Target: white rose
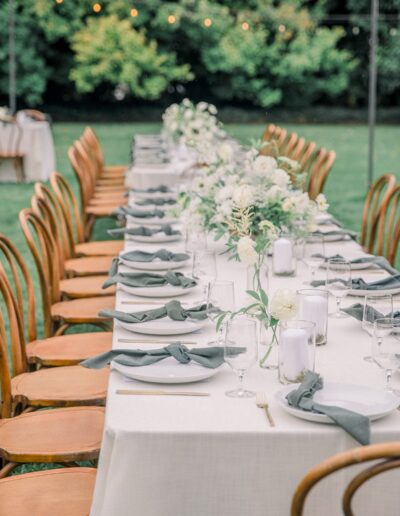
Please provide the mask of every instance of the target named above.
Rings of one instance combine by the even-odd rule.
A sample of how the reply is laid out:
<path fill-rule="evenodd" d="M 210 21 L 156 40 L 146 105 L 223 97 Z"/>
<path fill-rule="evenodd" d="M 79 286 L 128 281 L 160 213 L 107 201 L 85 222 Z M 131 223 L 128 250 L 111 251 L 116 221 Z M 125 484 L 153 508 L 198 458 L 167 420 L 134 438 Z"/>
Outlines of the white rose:
<path fill-rule="evenodd" d="M 250 237 L 246 236 L 240 238 L 237 244 L 237 250 L 240 261 L 248 265 L 255 265 L 258 260 L 258 255 L 255 249 L 255 243 Z"/>
<path fill-rule="evenodd" d="M 254 188 L 249 185 L 245 184 L 239 186 L 234 189 L 233 194 L 233 199 L 236 205 L 240 208 L 245 208 L 249 206 L 254 200 Z"/>
<path fill-rule="evenodd" d="M 232 159 L 233 155 L 233 149 L 232 147 L 229 143 L 225 142 L 218 147 L 217 153 L 220 159 L 225 162 L 229 162 Z"/>
<path fill-rule="evenodd" d="M 277 163 L 275 159 L 271 157 L 267 156 L 261 156 L 256 157 L 253 164 L 253 169 L 255 174 L 259 176 L 268 177 L 273 174 L 273 173 L 277 167 Z"/>
<path fill-rule="evenodd" d="M 294 317 L 296 313 L 298 308 L 298 304 L 296 292 L 288 289 L 279 289 L 274 295 L 271 300 L 270 305 L 270 312 L 273 317 L 280 320 L 285 320 L 290 319 Z"/>
<path fill-rule="evenodd" d="M 282 188 L 286 188 L 290 181 L 290 178 L 286 171 L 285 171 L 281 169 L 277 169 L 274 171 L 273 178 L 273 183 Z"/>

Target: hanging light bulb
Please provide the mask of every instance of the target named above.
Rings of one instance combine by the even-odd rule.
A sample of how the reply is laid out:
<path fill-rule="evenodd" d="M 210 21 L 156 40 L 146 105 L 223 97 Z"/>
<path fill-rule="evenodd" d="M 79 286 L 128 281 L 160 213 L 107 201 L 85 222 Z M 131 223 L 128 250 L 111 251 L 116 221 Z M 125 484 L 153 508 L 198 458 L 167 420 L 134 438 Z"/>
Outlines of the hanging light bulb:
<path fill-rule="evenodd" d="M 62 4 L 63 2 L 63 0 L 55 0 L 57 4 Z"/>
<path fill-rule="evenodd" d="M 100 3 L 94 3 L 92 8 L 95 13 L 99 13 L 101 11 L 102 7 Z"/>
<path fill-rule="evenodd" d="M 176 17 L 173 15 L 169 15 L 167 18 L 168 23 L 170 24 L 174 24 L 176 21 Z"/>
<path fill-rule="evenodd" d="M 352 31 L 354 35 L 358 35 L 360 32 L 360 28 L 358 26 L 354 26 L 352 29 Z"/>
<path fill-rule="evenodd" d="M 205 18 L 203 21 L 204 26 L 208 28 L 209 27 L 212 25 L 212 20 L 209 18 Z"/>
<path fill-rule="evenodd" d="M 391 36 L 396 36 L 398 31 L 397 28 L 393 27 L 392 27 L 389 32 Z"/>
<path fill-rule="evenodd" d="M 282 33 L 286 31 L 286 26 L 282 24 L 280 24 L 278 28 L 279 32 L 281 32 Z"/>
<path fill-rule="evenodd" d="M 137 17 L 138 15 L 138 10 L 136 8 L 132 8 L 130 12 L 131 17 Z"/>
<path fill-rule="evenodd" d="M 243 22 L 241 25 L 242 29 L 245 31 L 249 30 L 249 24 L 247 22 Z"/>

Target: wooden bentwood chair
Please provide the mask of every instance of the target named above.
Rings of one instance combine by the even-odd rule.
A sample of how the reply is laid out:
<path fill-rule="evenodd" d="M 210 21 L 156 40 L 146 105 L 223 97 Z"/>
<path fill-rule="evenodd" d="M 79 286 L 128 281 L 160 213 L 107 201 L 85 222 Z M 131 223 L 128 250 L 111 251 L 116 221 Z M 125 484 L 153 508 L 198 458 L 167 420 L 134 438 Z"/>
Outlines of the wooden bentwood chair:
<path fill-rule="evenodd" d="M 381 211 L 378 223 L 377 233 L 378 237 L 376 249 L 376 254 L 384 256 L 387 258 L 391 265 L 395 266 L 400 237 L 400 185 L 397 185 L 392 191 L 386 205 L 386 209 Z"/>
<path fill-rule="evenodd" d="M 345 516 L 354 516 L 351 505 L 354 496 L 360 487 L 379 474 L 396 468 L 400 468 L 400 442 L 393 442 L 391 443 L 377 444 L 353 449 L 334 456 L 324 461 L 308 472 L 297 487 L 292 500 L 291 511 L 291 516 L 302 516 L 306 499 L 311 489 L 320 481 L 335 472 L 344 468 L 354 465 L 379 460 L 381 461 L 363 470 L 354 477 L 345 489 L 342 500 L 342 509 Z"/>

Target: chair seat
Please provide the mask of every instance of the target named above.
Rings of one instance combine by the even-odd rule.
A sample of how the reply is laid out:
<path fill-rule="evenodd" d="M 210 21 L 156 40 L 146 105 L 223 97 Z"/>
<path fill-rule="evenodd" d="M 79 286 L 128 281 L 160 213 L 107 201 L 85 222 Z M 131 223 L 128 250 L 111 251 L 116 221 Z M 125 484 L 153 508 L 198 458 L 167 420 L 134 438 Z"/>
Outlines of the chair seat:
<path fill-rule="evenodd" d="M 124 187 L 125 178 L 123 176 L 105 175 L 101 175 L 96 181 L 96 186 L 101 187 L 101 186 L 110 187 Z"/>
<path fill-rule="evenodd" d="M 96 183 L 95 189 L 93 193 L 94 195 L 99 194 L 123 194 L 128 190 L 125 186 L 121 184 L 117 185 L 113 185 L 107 184 Z"/>
<path fill-rule="evenodd" d="M 111 206 L 111 205 L 115 208 L 119 206 L 128 204 L 128 198 L 124 196 L 114 197 L 110 196 L 106 196 L 103 198 L 98 198 L 96 197 L 91 199 L 87 206 L 89 207 L 94 206 L 92 207 L 107 206 Z"/>
<path fill-rule="evenodd" d="M 113 214 L 118 207 L 121 206 L 121 203 L 115 203 L 117 204 L 105 205 L 100 205 L 96 206 L 90 205 L 85 208 L 85 213 L 88 215 L 92 215 L 96 217 L 109 217 L 113 216 Z"/>
<path fill-rule="evenodd" d="M 98 314 L 100 310 L 107 309 L 112 310 L 115 306 L 115 296 L 101 296 L 103 297 L 98 297 L 78 299 L 67 301 L 63 301 L 56 303 L 51 306 L 51 315 L 54 320 L 62 321 L 71 324 L 95 324 L 107 322 L 109 319 L 99 316 Z"/>
<path fill-rule="evenodd" d="M 108 382 L 109 370 L 106 368 L 98 370 L 85 368 L 79 365 L 74 366 L 62 367 L 43 369 L 28 373 L 23 373 L 12 378 L 11 385 L 11 389 L 14 400 L 33 406 L 63 406 L 86 405 L 97 405 L 104 404 Z"/>
<path fill-rule="evenodd" d="M 103 174 L 124 175 L 128 169 L 128 165 L 112 165 L 108 166 L 104 166 L 102 172 L 101 171 L 101 176 L 102 178 Z"/>
<path fill-rule="evenodd" d="M 1 445 L 0 454 L 7 460 L 17 462 L 57 462 L 57 459 L 70 460 L 92 460 L 97 458 L 100 449 L 104 422 L 104 407 L 71 407 L 59 409 L 35 411 L 23 414 L 16 417 L 0 420 L 0 441 Z M 9 514 L 14 516 L 14 513 L 4 513 L 0 510 L 0 514 Z M 4 497 L 0 496 L 0 504 Z M 54 460 L 49 460 L 50 456 Z"/>
<path fill-rule="evenodd" d="M 116 286 L 111 286 L 106 289 L 101 288 L 106 280 L 107 280 L 108 276 L 104 275 L 79 277 L 69 279 L 60 280 L 60 293 L 70 299 L 75 299 L 93 297 L 114 295 L 116 291 Z"/>
<path fill-rule="evenodd" d="M 75 276 L 86 276 L 103 274 L 107 274 L 111 266 L 113 258 L 112 256 L 93 256 L 91 257 L 86 257 L 76 258 L 70 259 L 65 261 L 65 270 L 67 274 L 71 274 Z"/>
<path fill-rule="evenodd" d="M 67 366 L 79 364 L 83 360 L 110 350 L 112 346 L 112 332 L 89 332 L 91 333 L 74 334 L 70 334 L 29 342 L 26 346 L 26 351 L 29 363 L 37 363 L 43 366 Z"/>
<path fill-rule="evenodd" d="M 111 256 L 116 257 L 124 248 L 124 241 L 120 240 L 110 240 L 106 241 L 95 241 L 83 243 L 75 245 L 74 249 L 75 255 L 94 256 Z"/>
<path fill-rule="evenodd" d="M 88 516 L 90 509 L 97 471 L 93 468 L 84 468 L 76 467 L 41 471 L 13 476 L 0 481 L 0 514 L 15 516 L 25 516 L 29 514 L 33 516 Z"/>

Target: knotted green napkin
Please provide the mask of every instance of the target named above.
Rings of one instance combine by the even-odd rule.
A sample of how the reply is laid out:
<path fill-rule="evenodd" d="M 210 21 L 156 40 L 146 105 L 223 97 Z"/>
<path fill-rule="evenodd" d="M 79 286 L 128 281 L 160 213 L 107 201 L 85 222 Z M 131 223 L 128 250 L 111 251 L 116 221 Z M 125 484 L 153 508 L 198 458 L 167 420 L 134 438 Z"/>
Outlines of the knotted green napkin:
<path fill-rule="evenodd" d="M 349 260 L 348 260 L 350 264 L 370 263 L 376 265 L 380 268 L 388 272 L 389 274 L 394 275 L 398 274 L 398 271 L 392 267 L 386 258 L 382 256 L 364 256 L 366 257 L 361 257 Z M 325 262 L 327 262 L 331 259 L 347 259 L 342 256 L 343 255 L 337 254 L 329 257 L 325 257 L 320 254 L 313 255 L 320 258 L 324 258 Z"/>
<path fill-rule="evenodd" d="M 139 206 L 144 206 L 153 205 L 157 206 L 172 205 L 176 204 L 176 200 L 174 199 L 153 198 L 155 199 L 134 200 L 136 201 L 133 203 Z"/>
<path fill-rule="evenodd" d="M 341 229 L 342 230 L 335 230 L 324 232 L 318 231 L 318 230 L 312 233 L 312 236 L 328 237 L 331 236 L 348 236 L 352 239 L 355 240 L 357 237 L 357 233 L 349 230 L 345 230 Z"/>
<path fill-rule="evenodd" d="M 335 225 L 342 229 L 343 225 L 343 224 L 334 217 L 332 215 L 330 218 L 319 222 L 317 222 L 318 226 L 331 225 Z"/>
<path fill-rule="evenodd" d="M 366 445 L 370 443 L 370 423 L 369 418 L 357 413 L 337 406 L 323 405 L 313 401 L 313 397 L 315 392 L 323 388 L 323 380 L 319 374 L 309 371 L 305 375 L 304 380 L 298 388 L 290 392 L 286 397 L 289 405 L 296 408 L 310 412 L 324 414 L 334 421 L 336 424 L 342 428 L 361 444 Z"/>
<path fill-rule="evenodd" d="M 145 211 L 128 206 L 121 206 L 113 211 L 113 215 L 120 216 L 125 216 L 123 217 L 129 216 L 146 219 L 147 218 L 162 218 L 165 216 L 165 212 L 161 210 L 156 209 L 149 211 Z"/>
<path fill-rule="evenodd" d="M 392 313 L 386 314 L 382 314 L 371 306 L 367 305 L 366 310 L 366 317 L 367 321 L 371 322 L 371 323 L 380 318 L 392 317 L 393 318 L 400 318 L 400 311 L 396 311 Z M 360 321 L 362 321 L 364 316 L 364 305 L 360 303 L 356 303 L 346 308 L 341 308 L 341 312 L 342 311 L 355 318 Z"/>
<path fill-rule="evenodd" d="M 174 253 L 165 249 L 160 249 L 157 251 L 152 253 L 138 250 L 126 252 L 121 254 L 121 258 L 127 261 L 138 262 L 152 262 L 157 259 L 163 262 L 180 262 L 189 259 L 189 255 L 185 253 Z"/>
<path fill-rule="evenodd" d="M 220 366 L 224 361 L 224 348 L 220 346 L 192 349 L 188 348 L 179 342 L 176 342 L 162 348 L 148 350 L 138 349 L 118 349 L 106 352 L 97 356 L 87 359 L 80 364 L 85 367 L 97 369 L 105 367 L 113 361 L 126 366 L 138 367 L 150 365 L 172 356 L 180 363 L 186 364 L 193 360 L 194 361 L 205 367 L 214 369 Z M 239 354 L 244 352 L 246 348 L 237 348 L 233 347 L 229 348 L 230 354 Z"/>
<path fill-rule="evenodd" d="M 113 268 L 112 267 L 110 276 L 104 283 L 102 288 L 107 288 L 112 285 L 119 283 L 129 287 L 139 288 L 140 287 L 153 287 L 164 286 L 168 284 L 179 287 L 182 287 L 183 289 L 192 288 L 198 284 L 194 279 L 185 276 L 179 272 L 169 271 L 164 274 L 159 274 L 148 272 L 140 272 L 136 273 L 132 272 L 122 273 L 114 273 Z"/>
<path fill-rule="evenodd" d="M 168 186 L 164 185 L 160 185 L 156 187 L 151 187 L 143 189 L 139 188 L 133 188 L 132 190 L 133 192 L 142 193 L 166 193 L 171 192 L 171 190 Z"/>
<path fill-rule="evenodd" d="M 362 278 L 358 278 L 352 279 L 352 290 L 366 290 L 370 291 L 385 290 L 400 288 L 400 274 L 396 274 L 374 282 L 368 283 Z M 326 284 L 326 281 L 322 280 L 315 280 L 310 284 L 314 287 L 318 287 Z M 329 283 L 336 282 L 347 283 L 343 280 L 341 278 L 329 280 Z"/>
<path fill-rule="evenodd" d="M 207 319 L 207 305 L 203 304 L 198 306 L 186 309 L 182 307 L 180 302 L 176 300 L 172 300 L 165 304 L 164 306 L 154 309 L 130 313 L 114 310 L 103 310 L 99 312 L 100 316 L 108 318 L 115 318 L 120 321 L 127 323 L 141 323 L 161 319 L 167 317 L 176 321 L 184 321 L 187 319 L 199 320 L 198 321 Z"/>
<path fill-rule="evenodd" d="M 151 237 L 151 236 L 159 233 L 163 233 L 167 236 L 181 235 L 181 232 L 172 228 L 171 225 L 166 224 L 156 228 L 152 228 L 144 226 L 133 227 L 125 228 L 116 228 L 107 231 L 112 236 L 127 235 L 140 236 L 144 236 Z"/>

